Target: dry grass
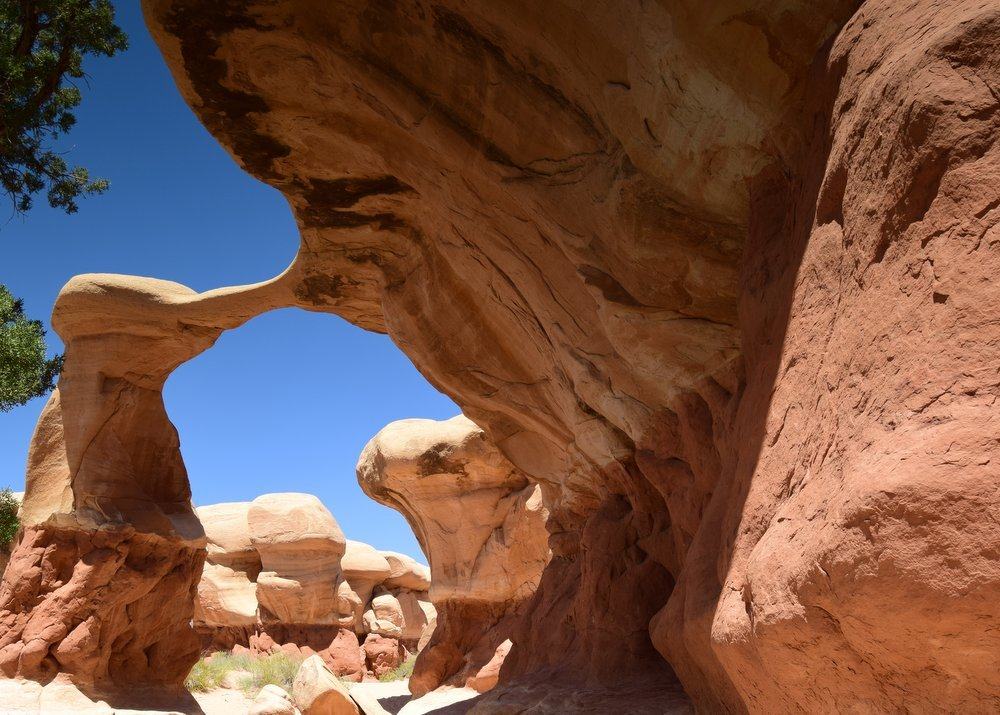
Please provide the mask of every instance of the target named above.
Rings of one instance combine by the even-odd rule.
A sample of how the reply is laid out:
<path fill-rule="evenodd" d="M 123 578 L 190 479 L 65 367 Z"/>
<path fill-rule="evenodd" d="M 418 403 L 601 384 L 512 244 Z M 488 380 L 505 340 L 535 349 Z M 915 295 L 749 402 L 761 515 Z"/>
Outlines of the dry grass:
<path fill-rule="evenodd" d="M 416 656 L 409 658 L 393 670 L 383 674 L 377 679 L 381 682 L 389 682 L 402 680 L 410 678 L 414 668 Z"/>
<path fill-rule="evenodd" d="M 254 697 L 258 691 L 266 685 L 273 684 L 289 691 L 302 660 L 280 653 L 257 657 L 220 652 L 215 654 L 210 660 L 203 658 L 198 661 L 192 669 L 185 682 L 187 689 L 197 692 L 206 692 L 221 687 L 228 674 L 234 671 L 245 671 L 249 673 L 239 685 L 249 697 Z"/>

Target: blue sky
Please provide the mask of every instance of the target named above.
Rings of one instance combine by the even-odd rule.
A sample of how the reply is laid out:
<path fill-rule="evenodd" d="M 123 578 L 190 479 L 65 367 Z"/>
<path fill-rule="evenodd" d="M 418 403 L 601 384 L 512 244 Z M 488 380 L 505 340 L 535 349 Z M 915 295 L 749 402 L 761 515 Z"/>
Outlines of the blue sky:
<path fill-rule="evenodd" d="M 244 173 L 204 129 L 180 97 L 144 24 L 136 0 L 116 2 L 118 21 L 130 38 L 130 50 L 112 59 L 92 60 L 86 65 L 89 77 L 77 123 L 65 143 L 70 159 L 112 182 L 108 194 L 83 200 L 79 213 L 70 217 L 48 208 L 43 196 L 28 217 L 8 219 L 8 205 L 2 206 L 0 281 L 25 301 L 27 313 L 47 323 L 58 290 L 73 274 L 107 271 L 176 280 L 197 290 L 264 280 L 282 270 L 294 256 L 299 237 L 289 209 L 281 194 Z M 419 547 L 401 515 L 368 499 L 357 485 L 353 469 L 364 443 L 387 422 L 406 417 L 448 418 L 459 408 L 429 385 L 387 337 L 367 333 L 334 316 L 287 310 L 266 314 L 221 337 L 215 347 L 175 371 L 163 392 L 169 414 L 178 429 L 196 504 L 243 500 L 271 491 L 305 491 L 321 497 L 349 537 L 419 557 Z M 0 484 L 22 489 L 28 441 L 44 401 L 39 399 L 0 417 Z M 50 348 L 61 351 L 59 338 L 49 330 Z"/>

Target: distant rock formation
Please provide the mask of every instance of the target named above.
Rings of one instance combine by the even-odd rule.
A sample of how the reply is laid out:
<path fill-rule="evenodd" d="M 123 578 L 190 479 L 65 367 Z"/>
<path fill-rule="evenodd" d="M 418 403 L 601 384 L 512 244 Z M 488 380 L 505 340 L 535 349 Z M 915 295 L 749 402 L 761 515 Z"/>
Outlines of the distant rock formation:
<path fill-rule="evenodd" d="M 205 650 L 248 650 L 259 653 L 280 651 L 305 655 L 319 654 L 337 676 L 354 681 L 384 672 L 388 652 L 397 653 L 396 664 L 430 637 L 436 614 L 427 592 L 431 585 L 429 569 L 407 556 L 393 552 L 380 552 L 365 543 L 347 540 L 330 511 L 313 495 L 297 493 L 264 494 L 250 502 L 213 504 L 195 509 L 206 532 L 208 553 L 199 588 L 193 621 Z M 371 634 L 379 637 L 378 656 L 365 642 Z"/>
<path fill-rule="evenodd" d="M 550 556 L 541 490 L 499 452 L 480 427 L 462 415 L 443 421 L 412 419 L 394 422 L 382 429 L 364 448 L 356 469 L 362 489 L 376 500 L 400 511 L 412 526 L 431 564 L 430 597 L 437 609 L 437 625 L 410 678 L 410 690 L 418 697 L 443 685 L 470 686 L 485 690 L 496 683 L 496 674 L 510 647 L 512 624 L 526 600 L 533 595 Z M 374 600 L 376 615 L 379 607 L 408 610 L 397 602 Z M 479 672 L 491 667 L 492 677 Z M 392 581 L 409 584 L 394 575 Z"/>

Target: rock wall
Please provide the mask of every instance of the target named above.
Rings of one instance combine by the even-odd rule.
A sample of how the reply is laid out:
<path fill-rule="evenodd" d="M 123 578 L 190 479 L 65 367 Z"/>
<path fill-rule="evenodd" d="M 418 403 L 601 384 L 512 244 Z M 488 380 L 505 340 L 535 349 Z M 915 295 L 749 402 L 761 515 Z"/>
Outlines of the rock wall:
<path fill-rule="evenodd" d="M 143 0 L 147 21 L 186 100 L 244 168 L 285 193 L 301 227 L 302 247 L 292 267 L 270 284 L 195 295 L 176 285 L 89 277 L 70 284 L 57 303 L 55 327 L 67 344 L 67 368 L 34 437 L 26 500 L 27 528 L 12 557 L 23 564 L 0 586 L 0 668 L 36 677 L 109 659 L 116 638 L 156 640 L 128 670 L 98 667 L 113 680 L 148 674 L 168 680 L 178 668 L 144 667 L 188 659 L 185 616 L 150 629 L 144 603 L 192 590 L 202 552 L 159 388 L 169 370 L 254 313 L 282 304 L 336 313 L 366 329 L 388 332 L 433 384 L 452 396 L 515 466 L 542 487 L 552 555 L 493 689 L 476 711 L 603 712 L 627 689 L 633 713 L 684 708 L 685 692 L 703 711 L 764 712 L 796 708 L 994 710 L 999 688 L 993 662 L 1000 578 L 997 555 L 996 355 L 997 144 L 1000 10 L 977 0 L 849 0 L 698 3 L 320 0 Z M 69 621 L 45 611 L 69 567 L 78 568 L 79 610 Z M 111 589 L 93 589 L 82 549 L 120 554 Z M 168 576 L 147 568 L 147 548 L 172 567 Z M 116 333 L 107 329 L 130 302 L 139 307 Z M 88 636 L 98 621 L 108 636 Z"/>
<path fill-rule="evenodd" d="M 471 686 L 485 692 L 497 681 L 479 674 L 492 663 L 496 672 L 510 649 L 509 635 L 540 579 L 550 556 L 545 525 L 548 514 L 542 502 L 540 487 L 530 484 L 525 474 L 508 461 L 473 422 L 461 415 L 445 421 L 410 419 L 391 423 L 370 440 L 359 458 L 357 472 L 360 485 L 371 497 L 400 511 L 407 518 L 430 561 L 432 578 L 430 596 L 437 610 L 437 624 L 410 677 L 410 691 L 418 697 L 441 686 Z"/>
<path fill-rule="evenodd" d="M 812 93 L 801 114 L 791 116 L 806 132 L 798 159 L 782 171 L 763 172 L 754 184 L 740 322 L 745 334 L 746 383 L 724 444 L 723 472 L 731 477 L 717 493 L 689 555 L 689 562 L 725 564 L 725 570 L 688 569 L 651 631 L 659 649 L 681 669 L 685 686 L 704 703 L 724 676 L 739 696 L 726 702 L 753 710 L 978 711 L 1000 707 L 1000 678 L 984 665 L 1000 643 L 983 625 L 1000 616 L 999 529 L 991 516 L 998 508 L 996 421 L 999 294 L 989 287 L 1000 270 L 1000 190 L 995 180 L 1000 169 L 1000 7 L 989 3 L 865 2 L 822 55 L 810 79 Z"/>
<path fill-rule="evenodd" d="M 224 503 L 199 507 L 196 511 L 207 535 L 208 555 L 198 588 L 193 621 L 204 652 L 228 651 L 261 653 L 282 652 L 304 658 L 318 653 L 337 676 L 358 682 L 367 675 L 378 675 L 399 665 L 433 629 L 435 610 L 428 598 L 429 569 L 404 554 L 378 551 L 364 543 L 346 540 L 335 518 L 316 496 L 299 493 L 275 493 L 259 496 L 251 502 Z M 372 641 L 380 646 L 377 660 L 366 655 Z"/>

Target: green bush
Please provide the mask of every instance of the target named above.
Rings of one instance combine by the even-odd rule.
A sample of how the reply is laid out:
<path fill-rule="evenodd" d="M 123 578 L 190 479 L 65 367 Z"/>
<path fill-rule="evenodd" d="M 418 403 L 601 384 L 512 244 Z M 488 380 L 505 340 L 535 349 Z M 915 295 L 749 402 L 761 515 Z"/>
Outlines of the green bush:
<path fill-rule="evenodd" d="M 0 412 L 6 412 L 26 403 L 33 398 L 46 395 L 52 390 L 63 365 L 63 356 L 58 356 L 50 359 L 46 357 L 47 349 L 44 330 L 41 321 L 30 319 L 24 314 L 23 301 L 14 297 L 5 286 L 0 285 Z"/>
<path fill-rule="evenodd" d="M 18 515 L 19 501 L 14 497 L 11 488 L 3 488 L 0 492 L 0 549 L 7 550 L 11 544 L 16 535 L 20 525 Z"/>
<path fill-rule="evenodd" d="M 389 682 L 403 680 L 410 678 L 414 668 L 416 657 L 409 658 L 393 670 L 383 674 L 377 679 L 381 682 Z"/>

